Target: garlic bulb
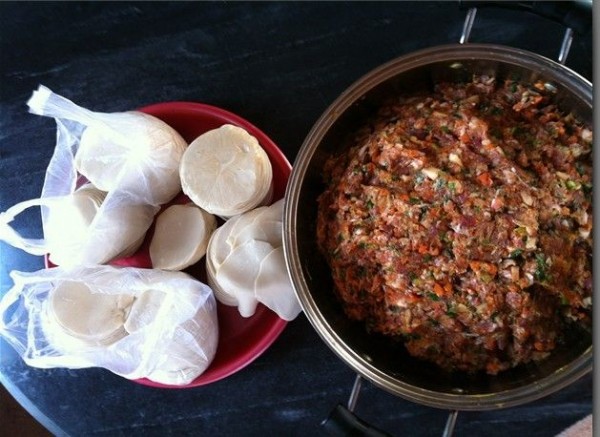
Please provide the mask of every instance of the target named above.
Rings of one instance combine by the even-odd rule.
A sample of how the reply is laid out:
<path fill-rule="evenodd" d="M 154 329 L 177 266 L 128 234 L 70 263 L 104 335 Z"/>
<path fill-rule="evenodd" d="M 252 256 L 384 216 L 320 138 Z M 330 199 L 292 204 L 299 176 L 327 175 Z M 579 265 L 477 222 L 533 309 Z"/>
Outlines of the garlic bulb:
<path fill-rule="evenodd" d="M 256 138 L 240 127 L 227 124 L 217 129 L 210 130 L 194 140 L 185 151 L 181 160 L 180 175 L 183 192 L 196 204 L 210 213 L 223 217 L 231 217 L 248 211 L 260 205 L 267 204 L 272 193 L 272 168 L 268 157 Z"/>

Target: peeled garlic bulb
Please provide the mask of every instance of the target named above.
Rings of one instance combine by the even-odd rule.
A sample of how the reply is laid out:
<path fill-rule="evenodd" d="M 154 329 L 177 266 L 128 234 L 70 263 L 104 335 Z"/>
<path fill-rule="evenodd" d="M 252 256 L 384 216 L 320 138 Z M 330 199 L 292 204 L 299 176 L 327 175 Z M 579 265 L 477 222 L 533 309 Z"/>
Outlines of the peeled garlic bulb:
<path fill-rule="evenodd" d="M 216 218 L 200 208 L 192 204 L 172 205 L 158 215 L 149 250 L 153 268 L 171 270 L 181 270 L 199 261 L 205 254 L 210 237 L 217 226 Z"/>
<path fill-rule="evenodd" d="M 256 138 L 240 127 L 227 124 L 217 129 L 208 131 L 194 140 L 185 151 L 181 160 L 180 173 L 182 189 L 193 202 L 210 213 L 223 217 L 231 217 L 248 211 L 268 201 L 269 196 L 272 191 L 272 168 L 268 157 Z"/>
<path fill-rule="evenodd" d="M 94 293 L 84 283 L 71 281 L 64 281 L 52 290 L 48 298 L 48 315 L 64 333 L 78 339 L 91 346 L 107 345 L 113 343 L 127 335 L 123 327 L 131 306 L 134 300 L 134 296 L 128 295 Z"/>

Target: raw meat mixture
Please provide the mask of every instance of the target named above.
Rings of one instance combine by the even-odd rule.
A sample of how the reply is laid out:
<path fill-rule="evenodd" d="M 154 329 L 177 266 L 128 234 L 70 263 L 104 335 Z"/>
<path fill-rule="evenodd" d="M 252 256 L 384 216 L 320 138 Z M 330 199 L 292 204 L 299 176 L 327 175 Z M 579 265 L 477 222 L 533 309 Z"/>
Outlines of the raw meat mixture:
<path fill-rule="evenodd" d="M 349 318 L 366 322 L 368 330 L 402 339 L 410 354 L 436 363 L 447 370 L 484 371 L 490 374 L 530 361 L 545 358 L 556 346 L 567 323 L 591 326 L 592 281 L 592 131 L 570 115 L 562 114 L 552 102 L 553 90 L 540 83 L 525 85 L 509 80 L 499 83 L 493 77 L 477 76 L 468 84 L 438 84 L 432 94 L 398 98 L 383 107 L 374 121 L 360 130 L 347 152 L 329 159 L 325 169 L 327 189 L 319 198 L 318 243 L 331 268 L 335 289 Z"/>

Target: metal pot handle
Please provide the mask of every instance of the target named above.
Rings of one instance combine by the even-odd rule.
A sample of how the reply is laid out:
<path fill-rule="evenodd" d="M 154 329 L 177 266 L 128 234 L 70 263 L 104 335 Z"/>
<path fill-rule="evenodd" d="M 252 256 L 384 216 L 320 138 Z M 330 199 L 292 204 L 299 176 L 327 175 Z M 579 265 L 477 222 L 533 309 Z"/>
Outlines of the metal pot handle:
<path fill-rule="evenodd" d="M 566 27 L 561 46 L 557 59 L 560 64 L 565 64 L 572 42 L 574 33 L 584 35 L 592 29 L 591 1 L 576 1 L 566 2 L 544 1 L 521 1 L 517 2 L 497 1 L 459 0 L 460 8 L 468 8 L 468 12 L 463 26 L 463 30 L 459 42 L 462 44 L 468 41 L 475 17 L 477 8 L 486 7 L 500 7 L 510 9 L 519 9 L 534 13 L 538 15 L 559 23 Z"/>
<path fill-rule="evenodd" d="M 574 0 L 565 2 L 549 1 L 492 1 L 470 0 L 459 0 L 459 6 L 464 9 L 476 8 L 495 7 L 527 11 L 559 23 L 568 28 L 570 28 L 579 35 L 583 35 L 592 29 L 592 13 L 591 15 L 592 4 L 592 0 Z"/>
<path fill-rule="evenodd" d="M 333 409 L 327 418 L 321 424 L 323 428 L 327 431 L 329 435 L 336 437 L 346 437 L 350 436 L 363 437 L 391 437 L 389 434 L 372 426 L 353 413 L 361 386 L 362 380 L 361 376 L 357 375 L 346 407 L 339 404 Z"/>
<path fill-rule="evenodd" d="M 338 404 L 332 411 L 326 420 L 321 424 L 330 436 L 339 437 L 357 436 L 366 437 L 391 437 L 390 435 L 378 429 L 373 427 L 361 419 L 342 405 Z"/>
<path fill-rule="evenodd" d="M 326 420 L 321 424 L 328 434 L 335 437 L 392 437 L 391 435 L 381 430 L 374 427 L 357 416 L 353 411 L 356 405 L 362 382 L 361 376 L 357 375 L 353 386 L 347 406 L 339 404 L 334 408 Z M 453 433 L 458 413 L 458 411 L 451 411 L 447 420 L 445 428 L 443 433 L 443 437 L 451 437 Z"/>

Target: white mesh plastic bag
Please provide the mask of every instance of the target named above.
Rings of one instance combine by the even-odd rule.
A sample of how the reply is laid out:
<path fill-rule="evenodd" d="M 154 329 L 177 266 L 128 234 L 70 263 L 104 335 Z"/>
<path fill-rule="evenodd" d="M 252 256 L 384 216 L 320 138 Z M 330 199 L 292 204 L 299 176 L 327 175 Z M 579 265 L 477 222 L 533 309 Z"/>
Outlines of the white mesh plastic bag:
<path fill-rule="evenodd" d="M 19 203 L 0 215 L 0 239 L 14 246 L 36 255 L 50 254 L 50 260 L 57 265 L 101 264 L 116 258 L 129 255 L 139 247 L 160 206 L 168 202 L 180 192 L 179 163 L 187 144 L 177 132 L 157 118 L 135 111 L 112 113 L 93 112 L 78 106 L 41 85 L 28 102 L 31 113 L 55 118 L 57 125 L 57 138 L 55 150 L 47 169 L 44 185 L 40 198 Z M 29 239 L 22 236 L 10 226 L 11 221 L 25 209 L 37 205 L 41 206 L 44 239 Z M 72 194 L 87 180 L 98 191 L 106 193 L 94 215 L 84 214 L 81 218 L 78 209 L 73 216 Z M 85 229 L 76 233 L 69 224 L 70 219 L 77 229 Z"/>
<path fill-rule="evenodd" d="M 158 383 L 173 385 L 188 384 L 205 371 L 215 356 L 219 336 L 215 298 L 210 288 L 185 273 L 126 267 L 95 266 L 67 268 L 59 267 L 30 273 L 18 272 L 10 273 L 15 285 L 0 299 L 0 333 L 16 350 L 28 365 L 41 368 L 63 367 L 68 368 L 102 367 L 129 379 L 147 378 Z"/>

